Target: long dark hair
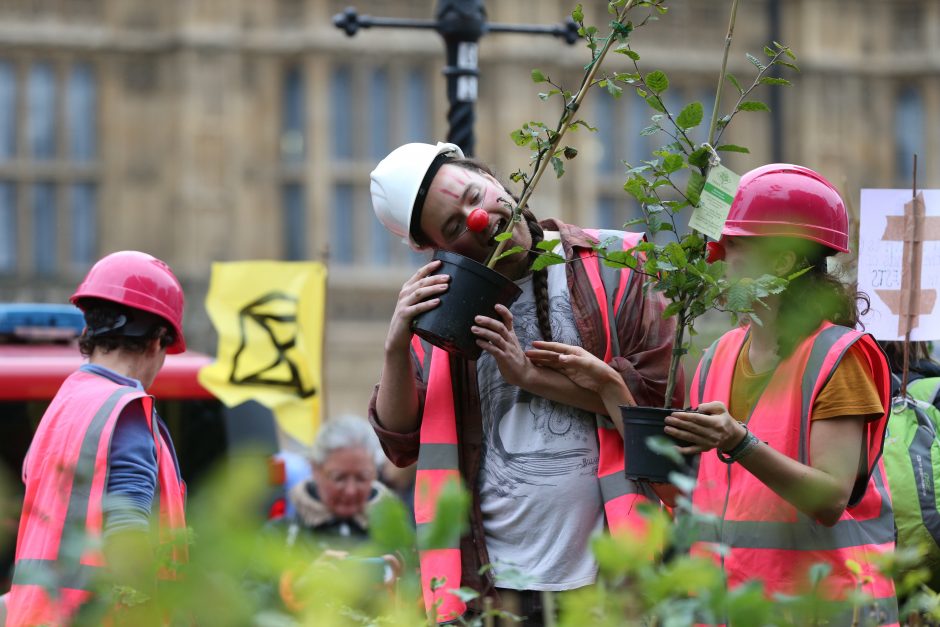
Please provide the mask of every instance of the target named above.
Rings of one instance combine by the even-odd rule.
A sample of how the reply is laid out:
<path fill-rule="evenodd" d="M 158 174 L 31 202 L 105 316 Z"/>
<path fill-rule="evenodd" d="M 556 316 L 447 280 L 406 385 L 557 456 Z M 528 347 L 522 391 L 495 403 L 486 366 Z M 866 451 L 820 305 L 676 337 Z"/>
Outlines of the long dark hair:
<path fill-rule="evenodd" d="M 781 358 L 786 358 L 793 352 L 799 343 L 811 334 L 825 321 L 850 328 L 863 327 L 859 321 L 860 317 L 869 311 L 870 299 L 866 293 L 857 291 L 856 284 L 847 284 L 836 274 L 828 271 L 827 260 L 834 251 L 817 243 L 794 238 L 778 238 L 773 247 L 786 247 L 797 252 L 800 263 L 796 268 L 809 268 L 805 273 L 791 280 L 781 296 L 776 320 L 778 353 Z"/>
<path fill-rule="evenodd" d="M 538 327 L 543 339 L 547 341 L 552 341 L 552 334 L 550 320 L 550 305 L 548 289 L 548 279 L 546 269 L 533 272 L 533 290 L 535 301 Z M 472 158 L 450 160 L 448 163 L 469 170 L 488 175 L 496 179 L 513 199 L 518 202 L 518 197 L 510 191 L 507 186 L 486 163 Z M 522 212 L 523 219 L 525 220 L 531 236 L 531 241 L 532 248 L 529 254 L 531 263 L 538 253 L 536 245 L 544 239 L 544 231 L 535 216 L 529 209 L 525 208 Z M 423 246 L 427 239 L 421 234 L 414 234 L 414 236 Z"/>

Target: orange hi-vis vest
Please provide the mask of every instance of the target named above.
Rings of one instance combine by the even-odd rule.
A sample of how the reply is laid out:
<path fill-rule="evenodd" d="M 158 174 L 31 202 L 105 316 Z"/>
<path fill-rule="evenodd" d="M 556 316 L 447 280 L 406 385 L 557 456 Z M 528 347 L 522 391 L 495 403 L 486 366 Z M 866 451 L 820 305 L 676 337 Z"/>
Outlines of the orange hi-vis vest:
<path fill-rule="evenodd" d="M 422 368 L 427 391 L 421 423 L 419 451 L 414 503 L 416 524 L 420 526 L 432 523 L 435 517 L 437 498 L 444 485 L 452 481 L 460 483 L 461 479 L 458 461 L 459 447 L 455 414 L 454 387 L 448 354 L 415 336 L 412 340 L 413 356 Z M 635 507 L 638 501 L 649 499 L 652 493 L 624 477 L 623 440 L 608 417 L 598 416 L 599 463 L 598 475 L 608 527 L 613 534 L 644 528 L 644 521 Z M 443 622 L 456 619 L 466 612 L 466 604 L 449 591 L 461 588 L 461 559 L 459 541 L 452 546 L 443 548 L 419 547 L 421 576 L 424 600 L 428 612 L 436 611 L 436 621 Z M 608 362 L 620 353 L 616 332 L 616 318 L 620 307 L 631 305 L 622 301 L 630 280 L 631 271 L 609 267 L 600 262 L 596 253 L 590 249 L 579 249 L 577 253 L 587 272 L 602 315 L 607 340 L 604 360 Z M 585 231 L 602 242 L 612 237 L 621 240 L 624 251 L 633 248 L 642 238 L 642 234 L 626 233 L 614 231 Z"/>
<path fill-rule="evenodd" d="M 174 457 L 159 431 L 153 409 L 153 398 L 141 390 L 117 384 L 101 376 L 79 370 L 67 378 L 46 411 L 33 439 L 23 467 L 23 478 L 26 489 L 15 554 L 13 582 L 7 601 L 7 625 L 66 625 L 79 607 L 91 598 L 93 585 L 106 567 L 101 547 L 103 523 L 103 503 L 108 477 L 110 444 L 117 419 L 128 403 L 140 399 L 150 422 L 157 453 L 159 494 L 159 525 L 161 542 L 171 543 L 173 560 L 178 563 L 186 560 L 184 502 L 184 486 L 178 478 Z M 46 590 L 50 586 L 56 589 L 52 597 Z M 172 577 L 172 573 L 164 572 L 161 576 Z"/>
<path fill-rule="evenodd" d="M 893 512 L 881 459 L 887 414 L 866 424 L 867 474 L 856 482 L 848 507 L 833 527 L 826 526 L 803 514 L 740 465 L 722 463 L 714 452 L 702 454 L 692 500 L 695 512 L 715 515 L 714 524 L 701 523 L 699 539 L 692 547 L 693 554 L 710 556 L 721 564 L 731 588 L 755 577 L 763 581 L 766 594 L 795 594 L 808 589 L 809 568 L 816 563 L 828 563 L 832 569 L 820 588 L 829 599 L 842 599 L 851 591 L 858 589 L 874 598 L 874 613 L 866 618 L 877 624 L 897 624 L 898 612 L 893 582 L 874 567 L 872 557 L 894 550 Z M 871 368 L 885 413 L 890 405 L 889 370 L 883 354 L 871 336 L 826 322 L 779 365 L 755 405 L 746 425 L 753 434 L 772 448 L 809 466 L 811 414 L 814 401 L 849 348 L 856 345 Z M 692 406 L 713 401 L 729 402 L 735 366 L 749 330 L 740 327 L 725 334 L 708 349 L 699 364 L 690 393 Z M 854 560 L 861 568 L 861 576 L 852 574 L 846 560 Z M 717 552 L 716 543 L 728 548 Z"/>

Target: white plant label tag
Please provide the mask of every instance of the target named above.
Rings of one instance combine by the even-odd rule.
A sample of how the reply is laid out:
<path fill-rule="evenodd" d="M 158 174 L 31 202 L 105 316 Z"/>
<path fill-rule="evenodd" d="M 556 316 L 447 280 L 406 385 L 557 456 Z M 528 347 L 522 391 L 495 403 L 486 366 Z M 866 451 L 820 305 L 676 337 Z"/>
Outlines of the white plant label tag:
<path fill-rule="evenodd" d="M 727 219 L 740 180 L 740 176 L 722 165 L 718 164 L 711 168 L 700 196 L 699 205 L 694 209 L 689 223 L 690 227 L 716 240 L 720 239 L 722 230 Z"/>

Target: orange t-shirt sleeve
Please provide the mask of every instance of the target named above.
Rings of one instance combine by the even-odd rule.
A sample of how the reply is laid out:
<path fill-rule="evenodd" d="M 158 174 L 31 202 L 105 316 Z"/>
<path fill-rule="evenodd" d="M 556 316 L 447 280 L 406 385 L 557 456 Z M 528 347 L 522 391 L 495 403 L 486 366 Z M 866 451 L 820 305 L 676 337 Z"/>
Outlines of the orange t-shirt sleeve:
<path fill-rule="evenodd" d="M 812 421 L 844 416 L 865 416 L 866 421 L 880 418 L 884 412 L 876 385 L 869 367 L 857 346 L 852 346 L 844 356 L 829 380 L 818 395 L 813 406 Z"/>

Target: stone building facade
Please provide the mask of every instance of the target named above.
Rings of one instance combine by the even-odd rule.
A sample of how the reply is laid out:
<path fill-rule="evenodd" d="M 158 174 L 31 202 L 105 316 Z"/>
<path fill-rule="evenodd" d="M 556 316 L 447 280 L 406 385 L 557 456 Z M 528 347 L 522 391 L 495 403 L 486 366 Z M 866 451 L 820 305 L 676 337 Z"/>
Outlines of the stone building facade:
<path fill-rule="evenodd" d="M 400 285 L 422 259 L 383 232 L 371 213 L 367 173 L 390 148 L 407 141 L 443 139 L 447 133 L 442 41 L 434 32 L 371 29 L 349 38 L 330 23 L 348 2 L 327 0 L 0 0 L 0 300 L 62 302 L 95 258 L 114 250 L 137 248 L 167 259 L 180 275 L 191 300 L 185 326 L 192 347 L 212 353 L 216 339 L 202 305 L 212 261 L 256 259 L 323 259 L 330 267 L 325 363 L 326 413 L 363 412 L 380 369 L 385 329 Z M 860 187 L 908 187 L 911 181 L 911 154 L 919 154 L 919 186 L 940 186 L 940 81 L 940 3 L 923 0 L 747 0 L 740 7 L 728 70 L 745 80 L 752 68 L 743 55 L 774 39 L 794 48 L 802 73 L 790 76 L 796 86 L 761 95 L 775 111 L 747 114 L 736 120 L 728 140 L 749 145 L 752 154 L 730 156 L 726 163 L 740 172 L 775 159 L 816 167 L 840 186 L 856 206 Z M 638 134 L 653 111 L 629 92 L 617 101 L 598 90 L 589 96 L 583 116 L 600 130 L 571 136 L 579 153 L 560 182 L 546 181 L 531 202 L 537 213 L 587 225 L 616 228 L 636 211 L 623 190 L 623 162 L 648 157 L 653 141 Z M 547 37 L 489 34 L 481 40 L 476 152 L 504 175 L 526 165 L 528 154 L 512 144 L 508 133 L 530 119 L 555 121 L 558 106 L 541 102 L 528 76 L 534 67 L 573 88 L 588 57 L 584 48 Z M 643 70 L 666 70 L 672 82 L 666 103 L 700 99 L 711 112 L 731 1 L 674 0 L 666 16 L 635 34 Z M 493 22 L 554 24 L 566 17 L 573 4 L 556 0 L 489 0 L 486 10 Z M 429 19 L 434 15 L 434 0 L 358 0 L 355 7 L 364 14 Z M 604 3 L 592 3 L 587 15 L 604 29 Z"/>

